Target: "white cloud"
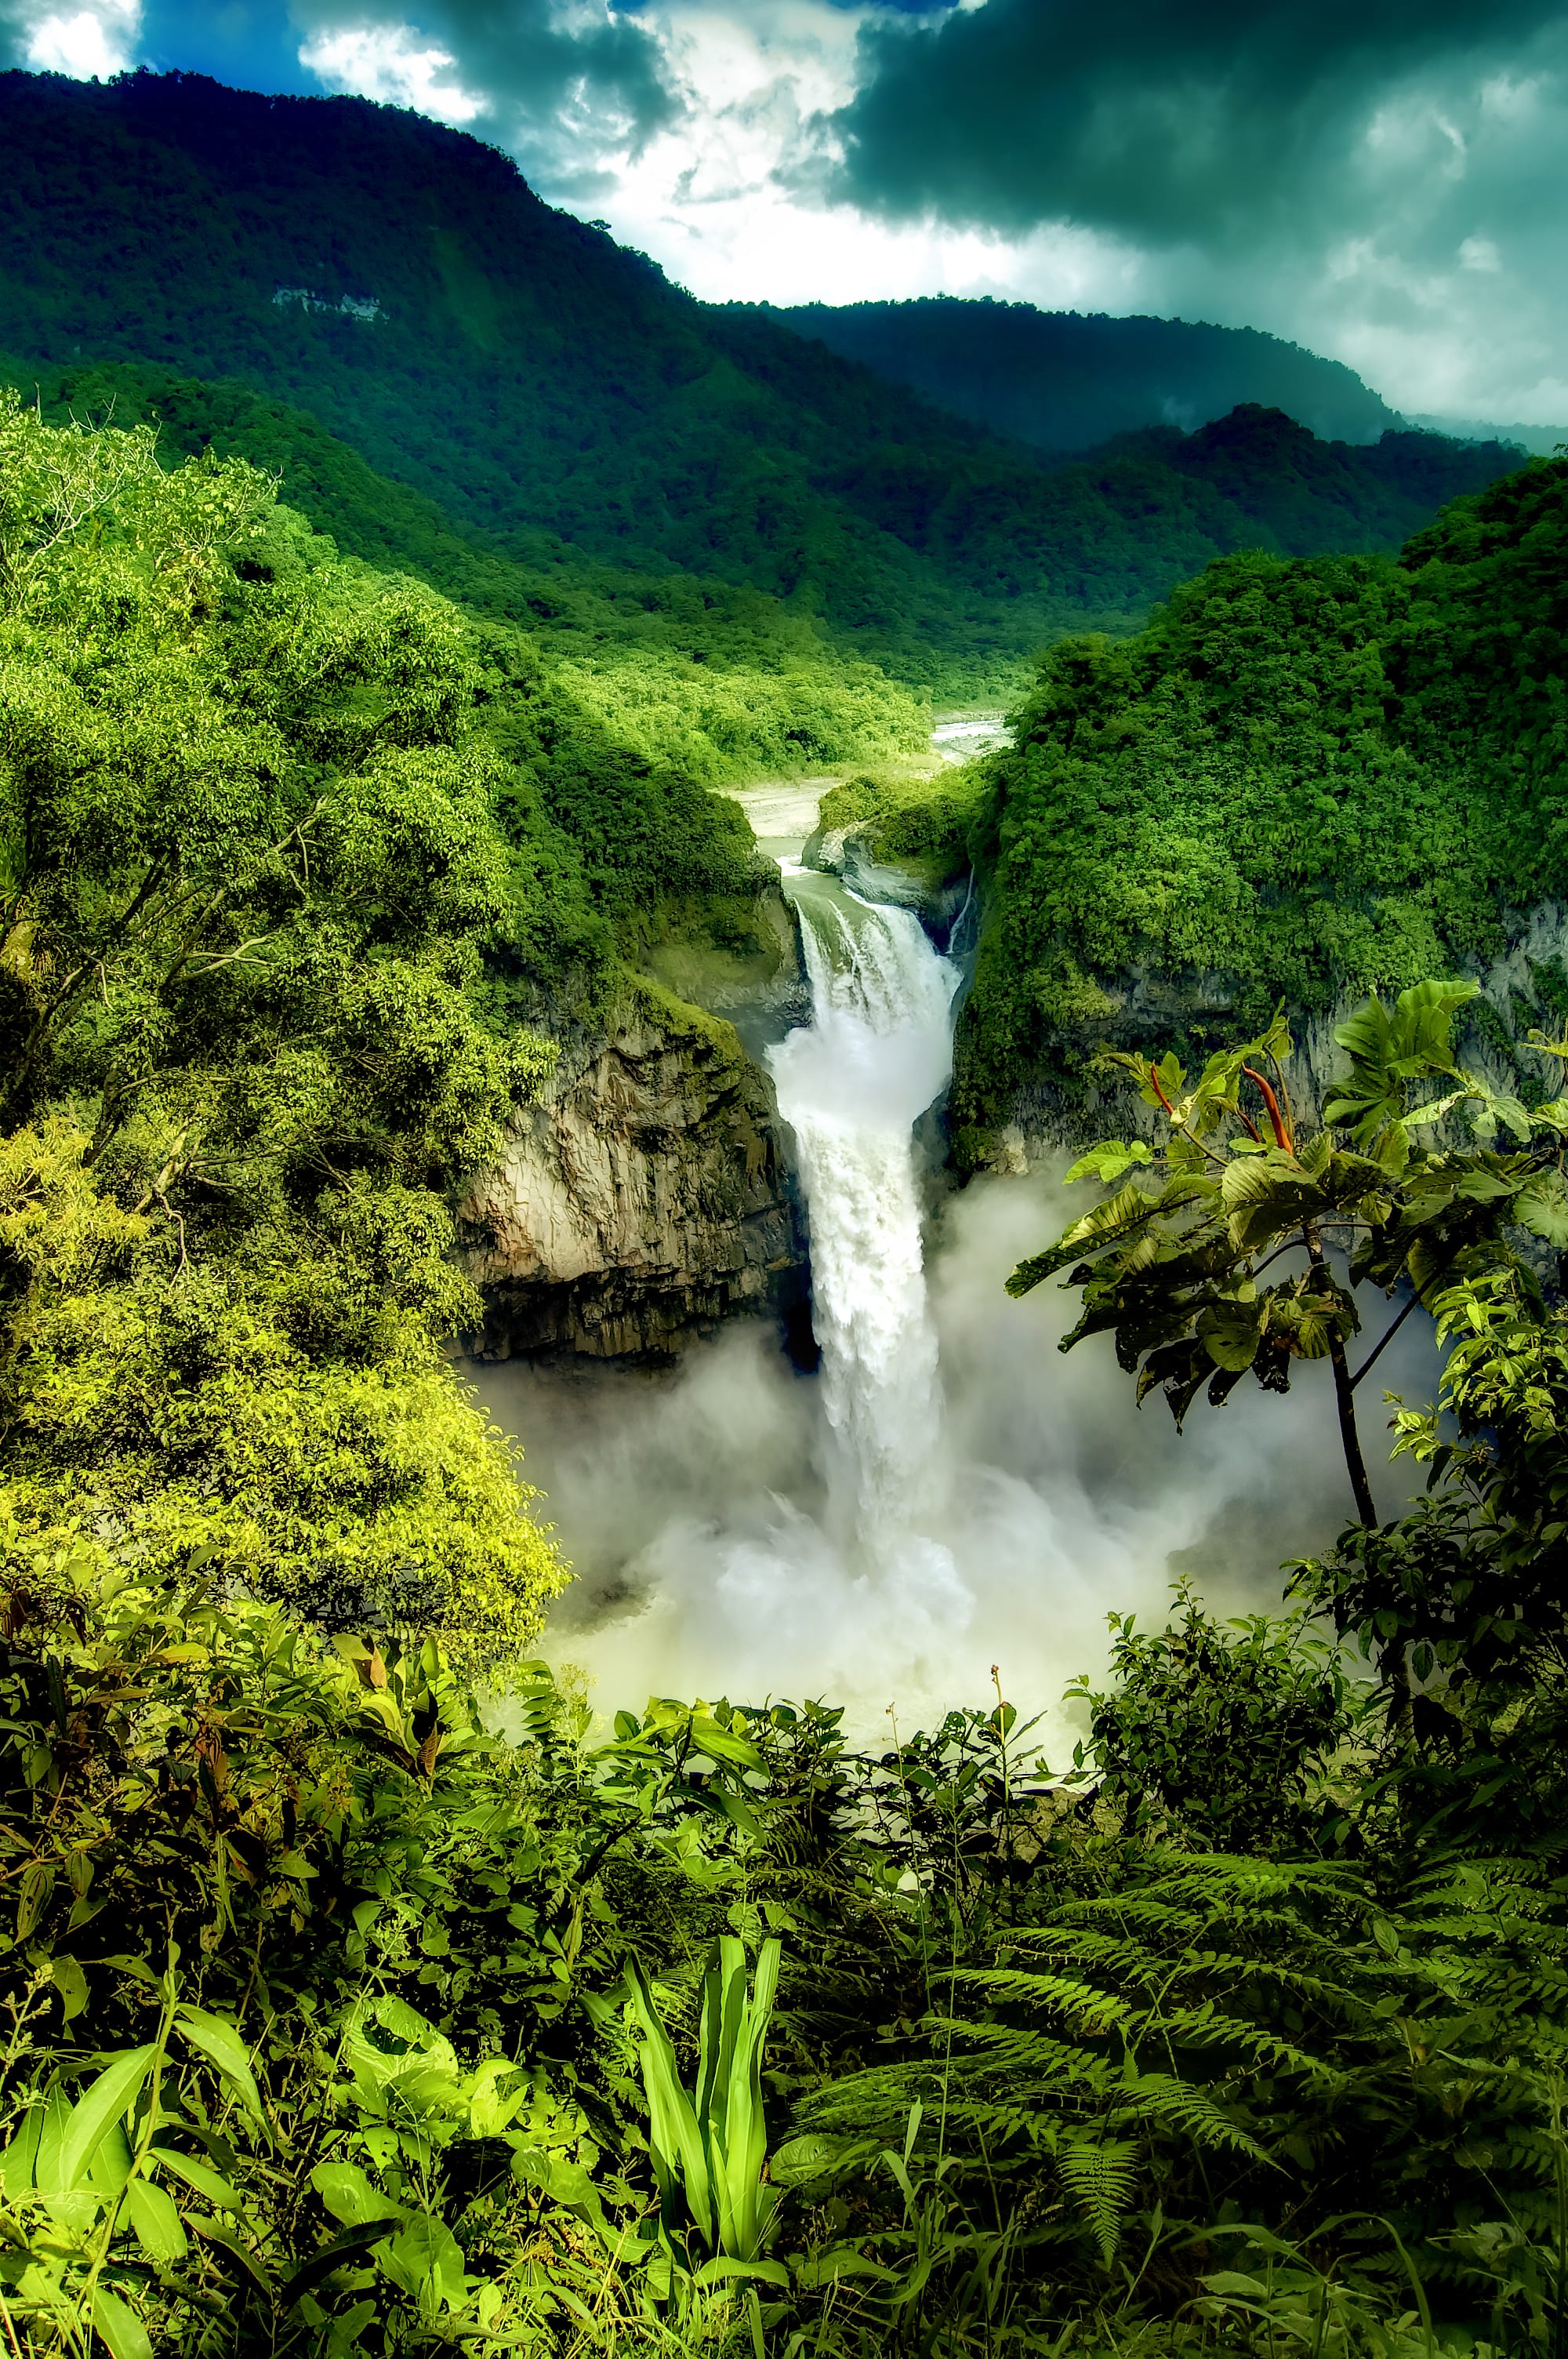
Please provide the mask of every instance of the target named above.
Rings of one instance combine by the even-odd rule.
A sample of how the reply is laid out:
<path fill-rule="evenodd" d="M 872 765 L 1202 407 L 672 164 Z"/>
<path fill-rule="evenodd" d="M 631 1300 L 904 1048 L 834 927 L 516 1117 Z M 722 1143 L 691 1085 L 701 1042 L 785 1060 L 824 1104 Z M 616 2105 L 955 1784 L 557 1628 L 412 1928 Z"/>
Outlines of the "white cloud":
<path fill-rule="evenodd" d="M 1128 308 L 1138 300 L 1141 259 L 1112 238 L 1065 225 L 1019 239 L 934 223 L 895 224 L 820 201 L 817 190 L 828 152 L 823 124 L 853 93 L 859 27 L 877 10 L 827 5 L 827 0 L 752 0 L 742 15 L 697 0 L 666 0 L 639 14 L 638 22 L 659 41 L 666 76 L 681 100 L 681 113 L 634 158 L 601 158 L 608 177 L 576 208 L 607 217 L 618 239 L 653 255 L 678 282 L 707 300 L 764 299 L 783 304 L 908 297 L 937 291 L 1033 299 L 1047 307 Z M 571 203 L 571 193 L 540 182 L 541 193 Z"/>
<path fill-rule="evenodd" d="M 96 4 L 71 14 L 53 13 L 41 17 L 31 27 L 24 54 L 27 64 L 34 71 L 59 72 L 78 80 L 107 79 L 133 64 L 140 34 L 142 11 L 139 0 L 96 0 Z"/>
<path fill-rule="evenodd" d="M 1568 211 L 1562 202 L 1568 143 L 1568 40 L 1559 24 L 1504 52 L 1458 54 L 1400 72 L 1324 131 L 1297 203 L 1237 222 L 1212 240 L 1161 249 L 1091 222 L 1048 222 L 1025 233 L 876 215 L 825 199 L 838 137 L 834 121 L 865 69 L 864 30 L 907 18 L 871 0 L 654 0 L 618 16 L 608 0 L 414 0 L 410 22 L 342 25 L 349 0 L 333 0 L 340 22 L 316 25 L 300 55 L 328 86 L 411 105 L 509 147 L 546 200 L 607 221 L 619 240 L 653 255 L 676 280 L 704 299 L 840 303 L 946 291 L 1115 313 L 1144 311 L 1260 327 L 1349 363 L 1396 406 L 1413 412 L 1539 419 L 1550 388 L 1568 375 L 1568 331 L 1550 293 L 1568 269 Z M 623 37 L 641 42 L 668 102 L 649 111 L 599 76 L 592 44 Z M 546 63 L 546 49 L 583 42 L 581 67 Z"/>
<path fill-rule="evenodd" d="M 447 78 L 457 61 L 449 51 L 424 42 L 415 27 L 405 26 L 364 26 L 318 34 L 300 46 L 299 60 L 332 92 L 347 92 L 410 108 L 450 125 L 465 125 L 483 112 L 486 103 Z"/>

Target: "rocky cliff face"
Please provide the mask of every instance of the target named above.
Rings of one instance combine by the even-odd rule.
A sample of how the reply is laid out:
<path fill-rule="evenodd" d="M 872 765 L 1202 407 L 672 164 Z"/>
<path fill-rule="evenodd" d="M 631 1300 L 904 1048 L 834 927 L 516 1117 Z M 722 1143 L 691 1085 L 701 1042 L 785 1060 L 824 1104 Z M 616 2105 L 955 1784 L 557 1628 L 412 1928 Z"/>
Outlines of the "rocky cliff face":
<path fill-rule="evenodd" d="M 479 1180 L 462 1212 L 469 1267 L 486 1301 L 486 1324 L 471 1347 L 482 1357 L 537 1354 L 667 1361 L 686 1339 L 739 1310 L 773 1311 L 789 1325 L 802 1320 L 808 1285 L 806 1242 L 786 1147 L 760 1049 L 807 1013 L 794 922 L 776 890 L 753 915 L 752 929 L 740 945 L 716 942 L 689 927 L 649 951 L 650 977 L 630 993 L 622 1016 L 607 1031 L 568 1034 L 545 1098 L 520 1119 L 499 1162 Z"/>
<path fill-rule="evenodd" d="M 1568 907 L 1545 902 L 1512 920 L 1505 951 L 1494 960 L 1462 960 L 1457 971 L 1478 981 L 1481 996 L 1463 1018 L 1457 1037 L 1460 1063 L 1485 1075 L 1499 1089 L 1517 1090 L 1522 1076 L 1541 1080 L 1545 1071 L 1527 1050 L 1516 1064 L 1513 1048 L 1533 1023 L 1561 1028 L 1541 1003 L 1541 968 L 1554 967 L 1561 978 L 1568 958 Z M 1236 989 L 1224 973 L 1179 973 L 1136 968 L 1096 979 L 1105 1004 L 1087 1029 L 1081 1050 L 1102 1047 L 1139 1051 L 1199 1027 L 1211 1040 L 1235 1037 Z M 1022 1173 L 1108 1133 L 1155 1135 L 1155 1116 L 1117 1081 L 1101 1090 L 1063 1092 L 1048 1071 L 1022 1078 L 997 1133 L 990 1169 Z M 1285 1069 L 1298 1119 L 1316 1125 L 1333 1078 L 1346 1063 L 1334 1030 L 1368 995 L 1357 990 L 1345 995 L 1332 1008 L 1310 1015 L 1291 1011 L 1296 1050 Z"/>

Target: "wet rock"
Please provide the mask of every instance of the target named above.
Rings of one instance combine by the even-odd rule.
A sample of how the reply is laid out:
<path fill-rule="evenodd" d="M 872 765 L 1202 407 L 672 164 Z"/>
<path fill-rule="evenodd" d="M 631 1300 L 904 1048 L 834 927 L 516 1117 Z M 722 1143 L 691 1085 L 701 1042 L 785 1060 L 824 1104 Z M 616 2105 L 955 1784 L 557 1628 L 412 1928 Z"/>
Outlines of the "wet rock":
<path fill-rule="evenodd" d="M 468 1265 L 486 1300 L 485 1328 L 470 1347 L 482 1358 L 540 1353 L 668 1361 L 687 1340 L 738 1310 L 772 1309 L 786 1321 L 806 1292 L 806 1252 L 800 1216 L 781 1143 L 771 1087 L 730 1024 L 649 992 L 633 1016 L 611 1032 L 568 1038 L 543 1101 L 522 1116 L 497 1164 L 481 1177 L 462 1211 Z"/>

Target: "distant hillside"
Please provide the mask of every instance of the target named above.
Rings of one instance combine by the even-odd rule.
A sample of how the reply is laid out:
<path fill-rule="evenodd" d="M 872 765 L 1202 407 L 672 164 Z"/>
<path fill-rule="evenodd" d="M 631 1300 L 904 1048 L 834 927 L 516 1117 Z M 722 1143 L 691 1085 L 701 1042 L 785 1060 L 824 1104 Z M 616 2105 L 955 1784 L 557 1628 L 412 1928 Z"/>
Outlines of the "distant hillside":
<path fill-rule="evenodd" d="M 1281 409 L 1323 440 L 1368 444 L 1401 422 L 1351 369 L 1260 331 L 1150 318 L 1041 312 L 1032 305 L 936 297 L 906 301 L 802 306 L 769 311 L 798 332 L 954 412 L 1045 451 L 1080 452 L 1128 431 L 1163 424 L 1189 432 L 1244 404 Z"/>
<path fill-rule="evenodd" d="M 1215 555 L 1251 546 L 1283 551 L 1394 548 L 1446 498 L 1500 471 L 1491 457 L 1439 441 L 1326 445 L 1260 406 L 1186 439 L 1171 427 L 1050 472 L 1021 444 L 935 408 L 760 312 L 701 305 L 605 234 L 541 203 L 505 158 L 462 134 L 363 100 L 265 99 L 191 76 L 137 74 L 103 86 L 16 73 L 0 75 L 0 349 L 13 375 L 65 391 L 70 372 L 130 364 L 206 389 L 182 396 L 182 433 L 206 432 L 280 469 L 286 496 L 353 549 L 385 562 L 389 538 L 449 537 L 436 579 L 487 564 L 491 602 L 526 619 L 612 574 L 640 577 L 622 616 L 661 578 L 710 583 L 727 617 L 738 589 L 764 593 L 837 647 L 946 695 L 1011 692 L 1041 645 L 1086 625 L 1122 633 Z M 373 471 L 421 495 L 432 510 L 393 526 L 310 439 L 324 431 Z M 702 658 L 702 592 L 684 589 L 687 636 Z"/>
<path fill-rule="evenodd" d="M 1422 414 L 1414 418 L 1412 423 L 1452 438 L 1482 441 L 1498 440 L 1519 446 L 1530 455 L 1552 456 L 1568 441 L 1568 425 L 1507 423 Z"/>

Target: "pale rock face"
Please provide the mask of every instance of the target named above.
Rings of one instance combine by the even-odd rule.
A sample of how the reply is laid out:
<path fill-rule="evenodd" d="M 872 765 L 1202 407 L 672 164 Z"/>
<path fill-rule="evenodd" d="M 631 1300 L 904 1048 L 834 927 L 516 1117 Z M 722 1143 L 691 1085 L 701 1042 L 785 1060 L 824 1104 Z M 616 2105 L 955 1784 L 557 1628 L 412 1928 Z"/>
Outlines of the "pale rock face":
<path fill-rule="evenodd" d="M 1076 1148 L 1110 1130 L 1155 1136 L 1160 1127 L 1156 1115 L 1119 1082 L 1068 1106 L 1059 1103 L 1047 1077 L 1032 1077 L 1016 1091 L 1009 1122 L 1000 1127 L 990 1169 L 1017 1174 L 1056 1165 L 1065 1147 Z M 1150 1039 L 1200 1016 L 1211 1027 L 1224 1023 L 1233 1006 L 1234 986 L 1224 974 L 1170 974 L 1141 967 L 1100 979 L 1108 1011 L 1098 1027 L 1108 1045 L 1138 1050 Z M 1530 966 L 1568 956 L 1568 907 L 1548 901 L 1513 917 L 1502 955 L 1488 961 L 1472 957 L 1456 962 L 1456 973 L 1474 979 L 1509 1038 L 1522 1039 L 1531 1022 L 1555 1028 L 1546 1014 L 1521 1014 L 1535 995 Z M 1305 1016 L 1289 1009 L 1296 1048 L 1284 1071 L 1298 1122 L 1314 1126 L 1347 1060 L 1334 1039 L 1335 1028 L 1366 1001 L 1366 992 L 1346 992 L 1330 1010 Z M 1513 1089 L 1516 1076 L 1490 1046 L 1474 1043 L 1465 1049 L 1460 1060 L 1500 1088 Z"/>
<path fill-rule="evenodd" d="M 568 1041 L 543 1101 L 522 1116 L 496 1166 L 480 1179 L 462 1212 L 470 1272 L 484 1292 L 488 1319 L 477 1350 L 491 1358 L 544 1351 L 606 1357 L 669 1358 L 685 1337 L 741 1309 L 788 1310 L 804 1297 L 806 1256 L 797 1209 L 779 1142 L 771 1089 L 725 1026 L 676 1030 L 641 1017 L 615 1033 Z"/>

